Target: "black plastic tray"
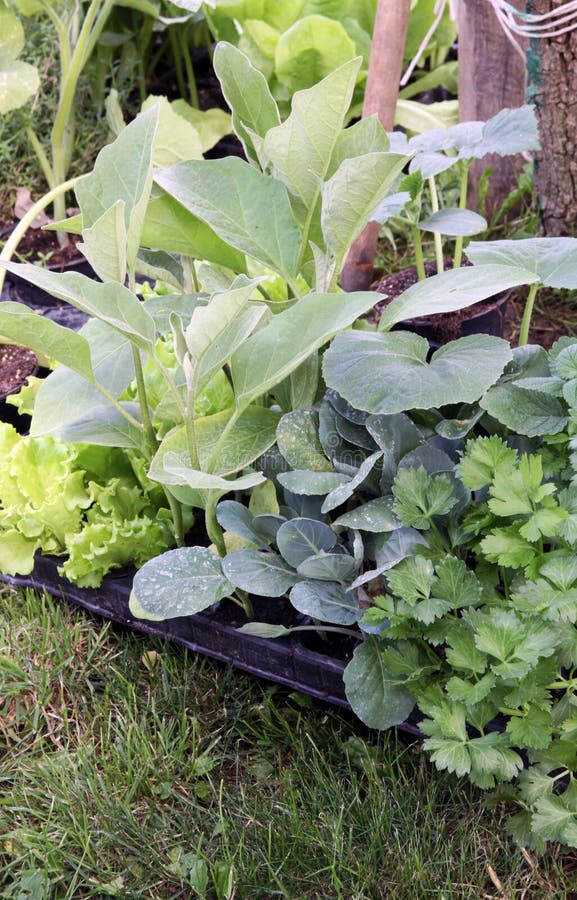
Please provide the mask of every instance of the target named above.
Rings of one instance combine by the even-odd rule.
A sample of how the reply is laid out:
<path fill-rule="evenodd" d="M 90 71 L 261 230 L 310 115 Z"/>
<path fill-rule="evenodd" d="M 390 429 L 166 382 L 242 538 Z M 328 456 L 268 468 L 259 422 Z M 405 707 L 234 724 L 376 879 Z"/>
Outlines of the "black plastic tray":
<path fill-rule="evenodd" d="M 200 614 L 158 622 L 136 619 L 131 615 L 128 604 L 132 583 L 132 575 L 106 576 L 99 589 L 80 588 L 58 575 L 57 569 L 62 560 L 48 556 L 38 556 L 31 575 L 14 577 L 0 574 L 0 579 L 13 585 L 40 589 L 81 607 L 96 615 L 135 631 L 176 642 L 190 650 L 232 665 L 246 672 L 346 709 L 351 709 L 346 697 L 342 677 L 346 662 L 309 649 L 296 635 L 272 640 L 239 633 L 235 627 L 219 621 L 220 603 Z M 416 723 L 412 719 L 397 727 L 411 735 L 422 736 Z"/>

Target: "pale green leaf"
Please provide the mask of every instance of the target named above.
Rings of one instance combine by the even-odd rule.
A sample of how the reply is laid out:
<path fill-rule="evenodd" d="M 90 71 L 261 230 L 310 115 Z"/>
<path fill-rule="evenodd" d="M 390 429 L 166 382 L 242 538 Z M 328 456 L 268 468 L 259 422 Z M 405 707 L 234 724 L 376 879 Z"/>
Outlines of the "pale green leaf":
<path fill-rule="evenodd" d="M 73 331 L 37 314 L 23 304 L 5 300 L 0 306 L 0 334 L 18 344 L 28 347 L 38 353 L 58 361 L 89 381 L 94 381 L 89 347 L 85 338 Z"/>
<path fill-rule="evenodd" d="M 169 551 L 147 562 L 135 574 L 133 584 L 133 595 L 138 607 L 132 610 L 136 616 L 138 609 L 142 609 L 149 615 L 163 619 L 193 615 L 232 593 L 233 588 L 222 572 L 221 559 L 205 547 L 187 547 Z"/>
<path fill-rule="evenodd" d="M 348 663 L 343 676 L 347 698 L 354 712 L 368 727 L 384 729 L 404 722 L 416 704 L 414 699 L 403 686 L 391 683 L 389 675 L 384 667 L 382 655 L 378 642 L 370 637 L 355 649 L 352 660 Z"/>
<path fill-rule="evenodd" d="M 292 588 L 289 596 L 293 606 L 300 612 L 322 622 L 345 626 L 354 624 L 360 617 L 362 612 L 353 592 L 346 591 L 342 585 L 336 582 L 326 581 L 321 583 L 313 581 L 301 581 Z"/>

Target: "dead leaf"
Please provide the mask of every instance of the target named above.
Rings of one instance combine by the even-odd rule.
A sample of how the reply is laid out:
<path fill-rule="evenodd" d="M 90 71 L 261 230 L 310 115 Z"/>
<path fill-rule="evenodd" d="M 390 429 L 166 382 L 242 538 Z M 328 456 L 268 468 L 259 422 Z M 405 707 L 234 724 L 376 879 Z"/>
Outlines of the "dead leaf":
<path fill-rule="evenodd" d="M 35 203 L 31 196 L 29 189 L 21 186 L 17 191 L 16 199 L 14 207 L 14 214 L 18 219 L 22 219 Z M 30 228 L 37 229 L 53 221 L 45 212 L 41 212 L 32 222 Z"/>

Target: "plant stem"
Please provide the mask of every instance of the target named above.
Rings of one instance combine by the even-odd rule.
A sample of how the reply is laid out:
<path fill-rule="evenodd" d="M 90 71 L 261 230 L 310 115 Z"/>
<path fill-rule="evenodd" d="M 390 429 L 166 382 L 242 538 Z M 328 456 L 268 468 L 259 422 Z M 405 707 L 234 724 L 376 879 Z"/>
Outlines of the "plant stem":
<path fill-rule="evenodd" d="M 168 31 L 170 44 L 175 67 L 175 71 L 179 93 L 182 97 L 186 97 L 186 88 L 180 56 L 180 49 L 178 39 L 173 27 L 169 27 Z"/>
<path fill-rule="evenodd" d="M 181 29 L 179 32 L 180 37 L 181 51 L 188 82 L 189 95 L 191 107 L 199 108 L 199 100 L 194 70 L 188 42 L 187 38 L 186 29 Z"/>
<path fill-rule="evenodd" d="M 39 214 L 41 212 L 54 201 L 55 197 L 73 188 L 84 176 L 77 176 L 53 188 L 36 202 L 26 213 L 12 232 L 0 253 L 0 261 L 10 261 L 16 250 L 20 241 L 24 236 L 30 225 Z M 2 268 L 0 271 L 0 290 L 2 289 L 6 270 Z"/>
<path fill-rule="evenodd" d="M 421 233 L 420 229 L 414 224 L 411 229 L 412 233 L 415 262 L 419 281 L 425 280 L 426 276 L 423 253 Z"/>
<path fill-rule="evenodd" d="M 205 509 L 205 525 L 208 537 L 215 546 L 220 557 L 223 558 L 227 552 L 222 530 L 216 518 L 216 505 L 221 495 L 219 491 L 207 491 L 207 501 Z"/>
<path fill-rule="evenodd" d="M 27 137 L 36 155 L 47 183 L 50 189 L 56 188 L 56 184 L 50 162 L 46 153 L 34 130 L 30 126 L 26 130 Z"/>
<path fill-rule="evenodd" d="M 529 291 L 526 302 L 520 329 L 518 342 L 518 346 L 522 346 L 526 344 L 528 340 L 533 310 L 535 299 L 539 285 L 537 284 L 532 284 Z"/>
<path fill-rule="evenodd" d="M 441 234 L 437 232 L 434 232 L 434 240 L 437 274 L 444 272 L 444 266 L 442 242 Z M 432 175 L 428 179 L 431 201 L 431 206 L 433 213 L 439 212 L 439 205 L 435 179 Z"/>
<path fill-rule="evenodd" d="M 468 175 L 469 167 L 467 164 L 462 164 L 460 182 L 459 209 L 465 209 L 467 200 Z M 455 244 L 453 268 L 457 268 L 461 267 L 464 237 L 460 235 L 456 237 Z"/>
<path fill-rule="evenodd" d="M 155 453 L 158 443 L 151 419 L 147 400 L 147 396 L 141 357 L 139 349 L 132 344 L 132 350 L 135 372 L 136 384 L 145 436 L 151 456 Z"/>
<path fill-rule="evenodd" d="M 175 542 L 177 547 L 184 547 L 184 531 L 182 509 L 182 505 L 171 493 L 168 487 L 163 485 L 163 490 L 170 508 L 174 527 Z"/>

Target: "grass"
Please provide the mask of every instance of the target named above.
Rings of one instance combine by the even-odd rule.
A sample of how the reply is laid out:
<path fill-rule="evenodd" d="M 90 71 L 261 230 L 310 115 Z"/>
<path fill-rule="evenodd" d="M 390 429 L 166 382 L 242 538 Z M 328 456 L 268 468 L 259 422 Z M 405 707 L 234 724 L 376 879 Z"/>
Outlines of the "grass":
<path fill-rule="evenodd" d="M 348 716 L 174 647 L 118 632 L 47 596 L 4 588 L 0 597 L 0 897 L 33 900 L 116 896 L 134 898 L 342 898 L 348 900 L 439 898 L 574 898 L 576 858 L 556 850 L 540 860 L 512 845 L 504 834 L 501 810 L 483 810 L 479 795 L 459 781 L 434 771 L 416 745 L 397 733 L 366 733 Z"/>

